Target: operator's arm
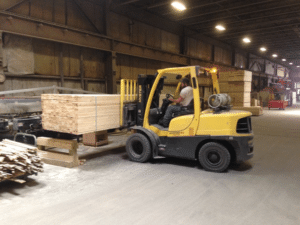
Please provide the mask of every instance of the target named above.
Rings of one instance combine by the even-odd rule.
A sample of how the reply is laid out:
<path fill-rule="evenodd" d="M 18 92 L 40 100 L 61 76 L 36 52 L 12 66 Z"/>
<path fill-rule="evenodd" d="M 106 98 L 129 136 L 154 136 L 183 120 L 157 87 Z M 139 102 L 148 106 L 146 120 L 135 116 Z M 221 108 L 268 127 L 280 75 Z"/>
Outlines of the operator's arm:
<path fill-rule="evenodd" d="M 184 99 L 184 97 L 183 99 L 180 95 L 178 99 L 170 99 L 170 101 L 177 103 L 179 103 L 183 101 Z"/>

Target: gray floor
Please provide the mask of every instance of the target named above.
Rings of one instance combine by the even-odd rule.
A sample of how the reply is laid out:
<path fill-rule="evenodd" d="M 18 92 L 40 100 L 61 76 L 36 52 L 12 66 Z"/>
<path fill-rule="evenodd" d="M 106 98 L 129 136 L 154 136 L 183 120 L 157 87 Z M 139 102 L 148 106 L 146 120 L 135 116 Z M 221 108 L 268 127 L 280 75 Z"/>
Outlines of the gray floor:
<path fill-rule="evenodd" d="M 7 225 L 21 224 L 26 225 L 82 224 L 113 225 L 117 224 L 132 225 L 154 224 L 159 225 L 175 224 L 228 225 L 236 224 L 251 225 L 262 224 L 283 225 L 287 224 L 292 225 L 300 223 L 300 109 L 289 109 L 283 111 L 273 110 L 265 110 L 265 115 L 252 118 L 255 135 L 255 157 L 239 166 L 231 166 L 227 173 L 213 173 L 204 171 L 196 162 L 174 159 L 159 159 L 143 164 L 130 162 L 127 157 L 124 148 L 120 147 L 115 150 L 107 150 L 98 154 L 96 158 L 91 158 L 83 165 L 75 169 L 69 169 L 45 165 L 45 172 L 30 178 L 28 182 L 23 185 L 11 182 L 0 183 L 0 225 Z M 115 136 L 113 140 L 118 140 L 118 147 L 124 141 L 124 137 Z"/>

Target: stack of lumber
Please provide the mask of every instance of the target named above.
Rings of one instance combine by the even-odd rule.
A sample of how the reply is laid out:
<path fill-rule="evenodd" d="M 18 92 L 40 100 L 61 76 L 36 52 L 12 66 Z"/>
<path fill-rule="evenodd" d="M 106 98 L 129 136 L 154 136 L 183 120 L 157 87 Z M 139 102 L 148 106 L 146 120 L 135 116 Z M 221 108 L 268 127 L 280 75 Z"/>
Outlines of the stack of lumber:
<path fill-rule="evenodd" d="M 219 77 L 220 92 L 229 94 L 232 100 L 232 105 L 234 106 L 245 107 L 250 107 L 251 105 L 251 88 L 252 76 L 252 72 L 243 70 L 235 70 L 237 71 L 220 72 Z"/>
<path fill-rule="evenodd" d="M 42 124 L 44 129 L 59 132 L 76 134 L 76 135 L 111 129 L 118 128 L 120 125 L 120 95 L 90 95 L 56 94 L 43 94 L 41 98 L 42 102 Z"/>
<path fill-rule="evenodd" d="M 0 182 L 6 180 L 13 180 L 20 176 L 25 175 L 31 175 L 35 174 L 35 175 L 39 172 L 43 172 L 43 164 L 41 161 L 40 157 L 37 156 L 37 148 L 24 144 L 4 139 L 0 144 Z"/>

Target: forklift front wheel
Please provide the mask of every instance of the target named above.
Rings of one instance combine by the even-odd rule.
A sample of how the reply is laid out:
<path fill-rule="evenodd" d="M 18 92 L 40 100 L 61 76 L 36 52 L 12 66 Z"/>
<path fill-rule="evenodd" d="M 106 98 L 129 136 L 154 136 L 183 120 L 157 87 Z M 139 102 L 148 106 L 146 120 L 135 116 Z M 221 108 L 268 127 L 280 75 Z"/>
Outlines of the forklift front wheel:
<path fill-rule="evenodd" d="M 135 133 L 129 137 L 126 143 L 126 150 L 129 157 L 132 161 L 139 162 L 144 162 L 148 161 L 151 157 L 151 145 L 148 139 L 144 135 L 139 133 Z"/>
<path fill-rule="evenodd" d="M 209 142 L 202 146 L 199 152 L 198 156 L 198 160 L 205 170 L 216 172 L 222 172 L 227 169 L 230 163 L 231 157 L 229 151 L 222 145 L 218 143 L 213 142 Z"/>

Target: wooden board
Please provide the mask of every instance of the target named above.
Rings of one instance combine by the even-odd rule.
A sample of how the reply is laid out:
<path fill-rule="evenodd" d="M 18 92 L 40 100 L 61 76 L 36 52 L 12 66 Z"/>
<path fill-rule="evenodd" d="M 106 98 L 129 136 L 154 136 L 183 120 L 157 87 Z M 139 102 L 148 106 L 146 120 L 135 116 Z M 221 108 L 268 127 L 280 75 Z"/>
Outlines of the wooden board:
<path fill-rule="evenodd" d="M 219 80 L 220 82 L 229 81 L 246 81 L 251 82 L 252 80 L 252 73 L 251 71 L 241 70 L 235 70 L 237 71 L 232 71 L 220 72 L 219 75 Z"/>
<path fill-rule="evenodd" d="M 251 103 L 249 102 L 232 102 L 231 105 L 235 107 L 251 107 Z"/>
<path fill-rule="evenodd" d="M 42 124 L 44 129 L 49 130 L 66 133 L 81 134 L 110 129 L 118 128 L 120 125 L 120 95 L 70 95 L 48 94 L 44 94 L 42 97 Z"/>
<path fill-rule="evenodd" d="M 235 92 L 251 92 L 251 82 L 235 81 L 231 81 L 227 82 L 220 82 L 219 84 L 220 88 L 220 92 L 222 93 Z"/>
<path fill-rule="evenodd" d="M 250 103 L 251 102 L 251 98 L 250 94 L 251 96 L 250 92 L 228 92 L 228 93 L 232 100 L 232 102 L 248 102 Z"/>

